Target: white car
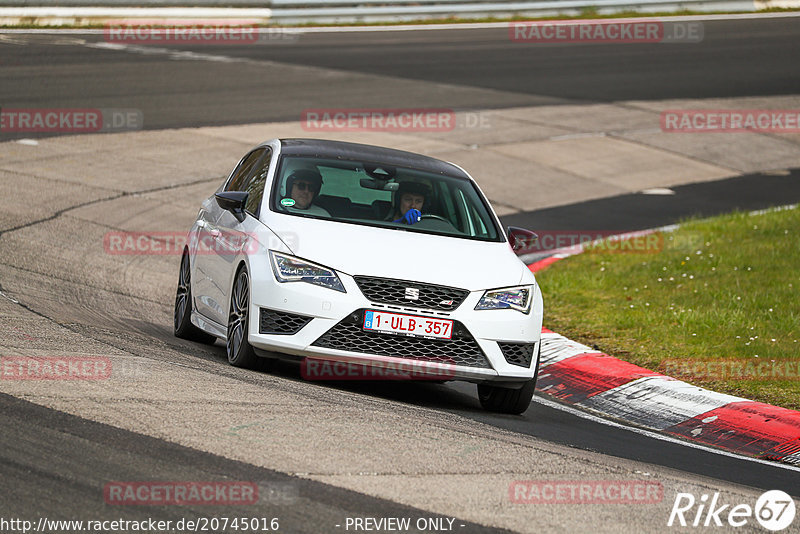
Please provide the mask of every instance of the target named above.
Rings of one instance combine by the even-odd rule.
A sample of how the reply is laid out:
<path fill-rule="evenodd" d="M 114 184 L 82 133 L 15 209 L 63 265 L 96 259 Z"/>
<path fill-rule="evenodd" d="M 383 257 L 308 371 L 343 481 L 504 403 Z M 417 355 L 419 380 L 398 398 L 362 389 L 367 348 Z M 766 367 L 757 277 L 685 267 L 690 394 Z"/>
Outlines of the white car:
<path fill-rule="evenodd" d="M 473 179 L 457 165 L 409 152 L 352 143 L 306 139 L 275 139 L 257 146 L 243 158 L 215 194 L 203 202 L 182 256 L 174 316 L 174 335 L 203 342 L 226 341 L 228 361 L 234 366 L 254 368 L 265 358 L 287 358 L 301 360 L 305 378 L 404 378 L 477 382 L 480 402 L 488 410 L 518 414 L 528 409 L 538 372 L 543 299 L 533 274 L 514 253 L 536 235 L 516 227 L 504 232 L 498 218 Z"/>

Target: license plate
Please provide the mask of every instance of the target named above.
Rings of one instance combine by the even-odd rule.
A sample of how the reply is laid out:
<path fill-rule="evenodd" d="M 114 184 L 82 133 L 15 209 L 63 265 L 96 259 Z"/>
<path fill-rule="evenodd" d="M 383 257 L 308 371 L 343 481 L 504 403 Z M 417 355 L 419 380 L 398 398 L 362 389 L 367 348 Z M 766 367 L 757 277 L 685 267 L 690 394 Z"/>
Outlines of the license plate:
<path fill-rule="evenodd" d="M 368 330 L 424 337 L 430 337 L 444 339 L 451 339 L 453 320 L 433 319 L 424 317 L 367 310 L 364 319 L 364 329 Z"/>

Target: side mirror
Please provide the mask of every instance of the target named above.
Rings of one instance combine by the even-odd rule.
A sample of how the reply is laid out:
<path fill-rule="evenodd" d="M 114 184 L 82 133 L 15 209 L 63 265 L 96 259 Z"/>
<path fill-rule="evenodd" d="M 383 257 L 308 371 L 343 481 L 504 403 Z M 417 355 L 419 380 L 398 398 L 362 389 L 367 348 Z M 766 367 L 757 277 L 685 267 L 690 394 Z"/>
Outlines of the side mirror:
<path fill-rule="evenodd" d="M 517 227 L 509 227 L 507 235 L 510 244 L 513 251 L 518 255 L 533 247 L 534 243 L 538 240 L 538 235 L 532 231 Z"/>
<path fill-rule="evenodd" d="M 234 216 L 240 222 L 244 221 L 245 217 L 244 210 L 249 193 L 240 191 L 227 191 L 214 194 L 217 203 L 221 208 L 231 212 Z"/>

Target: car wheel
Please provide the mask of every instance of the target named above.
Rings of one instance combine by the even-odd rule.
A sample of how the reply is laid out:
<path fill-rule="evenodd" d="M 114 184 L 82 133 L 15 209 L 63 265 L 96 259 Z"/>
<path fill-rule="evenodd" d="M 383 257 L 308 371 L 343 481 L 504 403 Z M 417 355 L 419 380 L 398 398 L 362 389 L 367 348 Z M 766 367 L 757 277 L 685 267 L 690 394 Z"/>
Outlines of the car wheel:
<path fill-rule="evenodd" d="M 206 344 L 212 344 L 216 341 L 216 337 L 203 331 L 191 323 L 191 309 L 192 305 L 190 260 L 187 252 L 184 251 L 181 261 L 174 311 L 174 335 L 177 337 L 194 341 Z"/>
<path fill-rule="evenodd" d="M 246 267 L 242 267 L 237 274 L 231 297 L 230 308 L 227 330 L 227 340 L 226 344 L 228 361 L 232 366 L 253 369 L 259 367 L 260 359 L 255 353 L 248 341 L 249 295 L 249 277 Z"/>
<path fill-rule="evenodd" d="M 492 384 L 477 384 L 479 401 L 482 407 L 489 411 L 517 415 L 521 414 L 527 410 L 531 402 L 534 393 L 539 371 L 539 356 L 537 353 L 536 368 L 533 378 L 525 383 L 521 388 L 515 389 L 490 385 Z"/>

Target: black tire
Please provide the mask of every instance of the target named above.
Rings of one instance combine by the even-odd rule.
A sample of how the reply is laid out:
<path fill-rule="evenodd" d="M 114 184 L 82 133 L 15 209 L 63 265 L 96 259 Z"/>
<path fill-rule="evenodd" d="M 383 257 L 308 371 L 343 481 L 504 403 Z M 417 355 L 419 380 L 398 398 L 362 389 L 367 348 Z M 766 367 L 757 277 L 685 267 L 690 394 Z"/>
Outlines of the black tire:
<path fill-rule="evenodd" d="M 174 335 L 177 337 L 198 342 L 205 344 L 214 344 L 216 337 L 203 331 L 190 322 L 192 301 L 191 286 L 191 273 L 188 252 L 184 251 L 181 262 L 174 312 Z"/>
<path fill-rule="evenodd" d="M 522 387 L 517 389 L 495 386 L 488 384 L 478 384 L 477 387 L 479 400 L 482 407 L 488 411 L 517 415 L 524 413 L 530 405 L 534 393 L 539 371 L 539 354 L 536 355 L 536 369 L 532 379 L 524 383 Z"/>
<path fill-rule="evenodd" d="M 226 351 L 229 363 L 236 367 L 251 369 L 257 369 L 262 367 L 261 360 L 255 353 L 248 341 L 249 295 L 249 277 L 246 267 L 242 266 L 237 273 L 232 290 L 227 331 Z"/>
<path fill-rule="evenodd" d="M 486 384 L 478 384 L 478 396 L 482 407 L 487 410 L 494 412 L 518 415 L 526 411 L 530 404 L 532 399 L 535 387 L 535 381 L 532 380 L 525 383 L 522 388 L 514 389 Z"/>

